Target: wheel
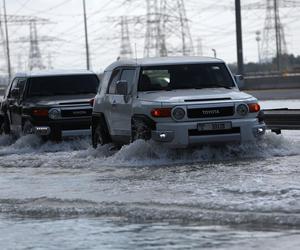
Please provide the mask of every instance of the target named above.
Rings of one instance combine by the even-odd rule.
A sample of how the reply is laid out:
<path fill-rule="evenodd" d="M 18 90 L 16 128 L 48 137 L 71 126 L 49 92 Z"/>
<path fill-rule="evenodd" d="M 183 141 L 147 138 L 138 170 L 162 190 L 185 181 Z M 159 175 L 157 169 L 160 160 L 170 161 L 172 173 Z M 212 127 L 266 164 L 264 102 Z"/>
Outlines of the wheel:
<path fill-rule="evenodd" d="M 131 140 L 132 142 L 139 139 L 146 140 L 150 140 L 151 138 L 151 129 L 144 120 L 140 119 L 133 118 L 132 121 L 132 136 Z"/>
<path fill-rule="evenodd" d="M 96 126 L 93 130 L 92 135 L 92 142 L 93 148 L 97 148 L 98 145 L 104 145 L 110 142 L 110 139 L 108 131 L 106 128 L 105 123 L 104 125 L 103 121 L 99 121 Z"/>
<path fill-rule="evenodd" d="M 10 134 L 10 128 L 9 121 L 7 117 L 4 117 L 0 125 L 0 135 L 7 134 L 5 135 Z"/>

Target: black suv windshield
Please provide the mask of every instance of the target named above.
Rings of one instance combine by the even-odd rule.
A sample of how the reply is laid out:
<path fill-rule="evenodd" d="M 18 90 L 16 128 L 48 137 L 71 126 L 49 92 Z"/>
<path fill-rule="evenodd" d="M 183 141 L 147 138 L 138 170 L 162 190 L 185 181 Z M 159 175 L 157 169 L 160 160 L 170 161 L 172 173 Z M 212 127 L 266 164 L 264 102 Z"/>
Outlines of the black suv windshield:
<path fill-rule="evenodd" d="M 98 78 L 94 75 L 69 75 L 67 76 L 53 76 L 37 77 L 29 78 L 28 96 L 45 96 L 62 95 L 85 94 L 92 93 L 96 94 L 99 83 Z"/>
<path fill-rule="evenodd" d="M 230 88 L 235 86 L 231 76 L 224 63 L 208 63 L 206 64 L 200 64 L 178 65 L 170 65 L 142 67 L 141 74 L 139 80 L 138 91 L 154 91 L 163 90 L 186 89 L 216 88 L 220 87 L 225 88 Z"/>

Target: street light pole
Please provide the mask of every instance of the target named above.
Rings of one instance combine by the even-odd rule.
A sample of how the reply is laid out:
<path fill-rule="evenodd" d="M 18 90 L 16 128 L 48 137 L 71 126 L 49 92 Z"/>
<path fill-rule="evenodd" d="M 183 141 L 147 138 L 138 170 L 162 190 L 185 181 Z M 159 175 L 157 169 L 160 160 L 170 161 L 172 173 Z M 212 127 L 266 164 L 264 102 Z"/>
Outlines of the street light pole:
<path fill-rule="evenodd" d="M 6 0 L 3 0 L 4 17 L 5 32 L 6 40 L 6 51 L 7 63 L 7 67 L 9 80 L 10 82 L 11 76 L 11 69 L 10 54 L 9 41 L 8 28 L 7 21 L 6 4 Z"/>
<path fill-rule="evenodd" d="M 238 74 L 242 75 L 244 72 L 243 52 L 242 39 L 242 30 L 241 11 L 241 7 L 240 0 L 235 0 L 235 5 L 236 23 L 236 33 L 237 51 L 237 58 L 238 70 Z"/>
<path fill-rule="evenodd" d="M 86 5 L 85 0 L 83 0 L 83 4 L 84 24 L 85 34 L 85 38 L 86 54 L 86 66 L 89 71 L 90 68 L 90 61 L 89 50 L 88 35 L 87 24 L 86 9 Z"/>
<path fill-rule="evenodd" d="M 256 39 L 257 43 L 258 55 L 258 61 L 260 65 L 261 63 L 261 59 L 260 46 L 260 42 L 261 40 L 260 33 L 261 35 L 260 31 L 256 31 Z"/>

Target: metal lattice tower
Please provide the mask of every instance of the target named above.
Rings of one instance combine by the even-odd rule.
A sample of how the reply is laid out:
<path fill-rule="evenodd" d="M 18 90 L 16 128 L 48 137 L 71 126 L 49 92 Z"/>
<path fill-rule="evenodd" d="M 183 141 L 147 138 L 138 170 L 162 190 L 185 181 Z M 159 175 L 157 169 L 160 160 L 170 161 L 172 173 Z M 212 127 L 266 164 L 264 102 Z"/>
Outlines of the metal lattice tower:
<path fill-rule="evenodd" d="M 7 61 L 6 56 L 7 56 L 6 49 L 6 39 L 5 37 L 3 28 L 1 18 L 0 19 L 0 43 L 2 44 L 0 44 L 2 48 L 1 48 L 0 52 L 0 56 L 3 58 L 5 58 L 5 62 Z M 1 16 L 1 12 L 0 14 Z"/>
<path fill-rule="evenodd" d="M 146 0 L 147 2 L 147 7 L 146 34 L 145 41 L 144 56 L 147 57 L 152 57 L 159 56 L 160 54 L 159 42 L 161 33 L 160 32 L 160 18 L 159 11 L 158 0 Z"/>
<path fill-rule="evenodd" d="M 144 54 L 145 57 L 160 56 L 166 56 L 170 53 L 173 54 L 192 55 L 194 52 L 192 38 L 190 32 L 189 25 L 186 13 L 185 7 L 184 0 L 169 1 L 165 0 L 147 0 L 147 10 L 146 33 L 145 45 Z M 175 48 L 170 49 L 171 45 L 167 43 L 167 39 L 174 35 L 181 38 L 181 49 Z M 178 26 L 180 28 L 178 31 Z"/>
<path fill-rule="evenodd" d="M 126 16 L 122 16 L 120 26 L 121 24 L 121 43 L 120 56 L 118 56 L 122 59 L 127 58 L 132 58 L 133 56 L 130 40 L 129 30 L 128 25 L 128 20 Z"/>
<path fill-rule="evenodd" d="M 16 43 L 20 42 L 24 43 L 29 41 L 30 45 L 29 54 L 29 59 L 28 66 L 30 70 L 35 69 L 43 69 L 45 68 L 42 62 L 42 58 L 41 53 L 39 47 L 39 42 L 42 41 L 51 41 L 55 40 L 53 38 L 45 37 L 38 37 L 37 32 L 37 25 L 40 24 L 46 24 L 50 23 L 48 19 L 34 17 L 32 16 L 11 15 L 7 15 L 7 22 L 16 25 L 29 25 L 29 40 L 27 39 L 20 39 L 17 41 L 12 41 L 10 42 Z M 4 20 L 2 16 L 0 16 L 0 20 Z"/>
<path fill-rule="evenodd" d="M 262 57 L 262 62 L 269 62 L 275 57 L 279 60 L 280 56 L 287 53 L 287 49 L 284 31 L 280 18 L 278 4 L 278 0 L 267 0 L 266 7 L 266 13 L 265 24 L 263 32 L 262 45 L 261 51 Z M 280 65 L 278 65 L 278 69 L 280 69 Z"/>
<path fill-rule="evenodd" d="M 34 20 L 32 20 L 29 25 L 30 29 L 30 42 L 29 61 L 29 68 L 30 70 L 37 69 L 43 69 L 46 67 L 43 65 L 42 58 L 39 47 L 39 42 L 37 32 L 37 28 L 36 21 Z"/>
<path fill-rule="evenodd" d="M 182 45 L 182 54 L 186 56 L 188 55 L 192 55 L 194 53 L 193 44 L 193 43 L 190 31 L 187 17 L 184 2 L 184 0 L 177 0 L 177 4 L 179 17 L 181 33 Z"/>

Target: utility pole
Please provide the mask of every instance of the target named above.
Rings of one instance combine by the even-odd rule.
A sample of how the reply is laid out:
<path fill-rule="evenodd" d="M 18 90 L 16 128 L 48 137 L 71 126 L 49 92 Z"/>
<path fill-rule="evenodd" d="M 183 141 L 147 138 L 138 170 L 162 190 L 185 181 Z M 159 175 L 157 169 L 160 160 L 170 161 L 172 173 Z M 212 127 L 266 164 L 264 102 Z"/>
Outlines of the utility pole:
<path fill-rule="evenodd" d="M 85 0 L 83 0 L 83 4 L 84 20 L 85 36 L 86 53 L 86 66 L 88 70 L 90 69 L 90 65 L 89 48 L 88 37 L 87 24 L 86 9 L 86 5 Z"/>
<path fill-rule="evenodd" d="M 261 63 L 261 57 L 260 46 L 261 36 L 260 38 L 261 33 L 260 31 L 256 31 L 255 35 L 256 33 L 256 38 L 255 38 L 257 43 L 258 57 L 258 61 L 260 65 Z"/>
<path fill-rule="evenodd" d="M 6 51 L 7 63 L 7 67 L 9 80 L 10 82 L 11 76 L 11 69 L 10 54 L 9 41 L 8 28 L 7 21 L 6 4 L 6 0 L 3 0 L 4 17 L 5 30 L 6 42 Z"/>
<path fill-rule="evenodd" d="M 242 30 L 241 11 L 241 7 L 240 0 L 235 0 L 235 5 L 236 23 L 236 33 L 237 51 L 237 58 L 238 70 L 238 74 L 241 74 L 241 76 L 244 72 L 243 52 L 242 41 Z"/>

